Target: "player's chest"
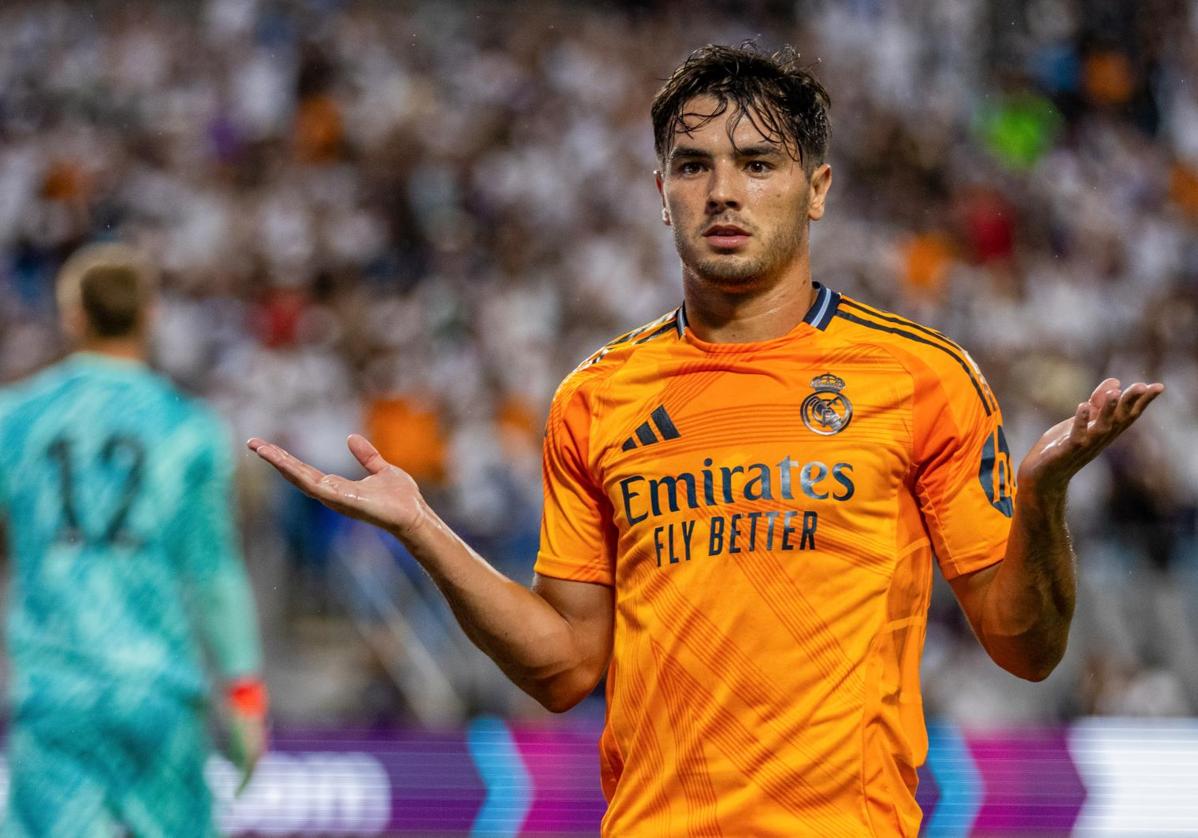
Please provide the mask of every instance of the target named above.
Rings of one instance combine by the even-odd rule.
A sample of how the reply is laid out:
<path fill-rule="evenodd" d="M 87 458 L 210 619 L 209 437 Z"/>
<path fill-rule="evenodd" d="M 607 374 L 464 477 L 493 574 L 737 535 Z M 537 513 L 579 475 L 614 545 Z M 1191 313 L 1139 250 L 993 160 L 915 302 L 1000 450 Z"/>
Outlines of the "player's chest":
<path fill-rule="evenodd" d="M 783 364 L 739 363 L 722 361 L 662 371 L 639 387 L 611 388 L 600 405 L 599 437 L 592 440 L 596 468 L 621 539 L 646 545 L 661 563 L 685 562 L 697 552 L 757 550 L 782 553 L 817 548 L 820 527 L 827 531 L 866 526 L 893 516 L 895 501 L 911 466 L 911 383 L 899 367 L 797 360 Z"/>

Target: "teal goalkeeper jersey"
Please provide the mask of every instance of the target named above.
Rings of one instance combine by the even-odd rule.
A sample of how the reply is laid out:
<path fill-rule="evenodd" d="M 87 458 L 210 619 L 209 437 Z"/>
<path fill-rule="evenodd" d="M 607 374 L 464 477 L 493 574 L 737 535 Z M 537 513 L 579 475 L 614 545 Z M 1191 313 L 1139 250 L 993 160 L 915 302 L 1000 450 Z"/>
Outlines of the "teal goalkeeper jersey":
<path fill-rule="evenodd" d="M 226 429 L 212 411 L 139 363 L 81 352 L 0 394 L 0 515 L 6 522 L 11 580 L 8 598 L 7 642 L 12 674 L 14 716 L 89 706 L 114 690 L 145 689 L 193 701 L 205 694 L 204 651 L 224 678 L 256 673 L 261 665 L 255 613 L 231 518 L 232 462 Z"/>

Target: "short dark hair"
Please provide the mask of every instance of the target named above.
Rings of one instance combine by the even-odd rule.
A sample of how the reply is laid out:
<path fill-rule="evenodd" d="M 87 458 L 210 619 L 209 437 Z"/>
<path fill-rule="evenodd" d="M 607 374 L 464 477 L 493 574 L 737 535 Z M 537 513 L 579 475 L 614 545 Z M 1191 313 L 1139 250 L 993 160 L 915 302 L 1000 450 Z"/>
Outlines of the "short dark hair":
<path fill-rule="evenodd" d="M 800 65 L 798 53 L 790 46 L 769 55 L 750 42 L 737 46 L 708 45 L 693 51 L 673 73 L 654 97 L 651 110 L 656 154 L 663 165 L 673 146 L 676 132 L 690 133 L 733 107 L 738 111 L 729 126 L 730 135 L 742 118 L 748 118 L 767 138 L 779 142 L 809 171 L 824 161 L 827 150 L 830 130 L 828 113 L 831 102 L 827 91 L 806 67 Z M 696 96 L 714 96 L 719 103 L 715 112 L 701 114 L 685 111 L 686 104 Z"/>
<path fill-rule="evenodd" d="M 100 338 L 132 337 L 142 329 L 147 311 L 155 296 L 157 281 L 156 272 L 142 253 L 126 245 L 115 243 L 105 243 L 86 246 L 69 258 L 59 273 L 58 290 L 60 305 L 78 305 L 90 331 Z"/>

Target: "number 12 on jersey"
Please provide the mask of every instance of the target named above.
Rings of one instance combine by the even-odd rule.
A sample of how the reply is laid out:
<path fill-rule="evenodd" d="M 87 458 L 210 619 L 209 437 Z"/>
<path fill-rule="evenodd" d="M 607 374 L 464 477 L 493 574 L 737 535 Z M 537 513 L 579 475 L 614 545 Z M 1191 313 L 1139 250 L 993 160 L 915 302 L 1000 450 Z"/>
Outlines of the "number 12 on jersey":
<path fill-rule="evenodd" d="M 102 547 L 135 548 L 142 542 L 128 529 L 128 517 L 142 487 L 145 461 L 145 449 L 140 440 L 128 435 L 114 434 L 106 438 L 93 462 L 84 464 L 89 477 L 97 470 L 102 470 L 120 481 L 117 501 L 106 522 L 98 532 L 85 532 L 80 519 L 77 494 L 80 487 L 77 456 L 73 442 L 65 436 L 56 437 L 47 447 L 46 455 L 56 468 L 59 482 L 61 505 L 61 521 L 57 534 L 57 541 L 75 544 L 81 542 Z"/>

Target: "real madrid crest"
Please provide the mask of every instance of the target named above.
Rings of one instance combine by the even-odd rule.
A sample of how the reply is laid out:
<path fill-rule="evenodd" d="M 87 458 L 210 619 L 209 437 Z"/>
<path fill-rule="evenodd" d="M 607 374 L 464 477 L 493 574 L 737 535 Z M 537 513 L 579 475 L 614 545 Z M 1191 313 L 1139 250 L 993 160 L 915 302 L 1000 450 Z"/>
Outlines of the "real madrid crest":
<path fill-rule="evenodd" d="M 811 380 L 814 391 L 803 401 L 800 410 L 801 417 L 805 426 L 814 433 L 822 435 L 833 435 L 843 430 L 850 422 L 853 411 L 852 404 L 841 392 L 845 386 L 846 381 L 831 373 L 825 373 Z"/>

